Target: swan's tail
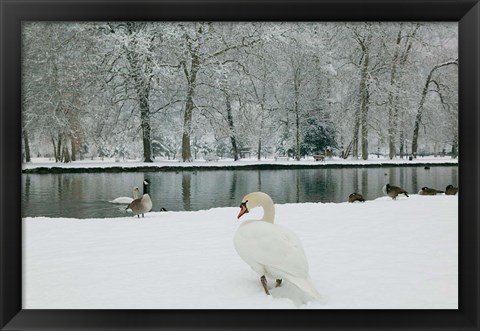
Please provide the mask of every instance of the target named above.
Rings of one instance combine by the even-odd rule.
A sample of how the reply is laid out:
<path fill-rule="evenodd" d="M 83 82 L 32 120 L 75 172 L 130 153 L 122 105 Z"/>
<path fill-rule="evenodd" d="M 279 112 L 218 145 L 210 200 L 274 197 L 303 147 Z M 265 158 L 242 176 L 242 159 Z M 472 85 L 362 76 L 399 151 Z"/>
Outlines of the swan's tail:
<path fill-rule="evenodd" d="M 311 296 L 316 299 L 320 299 L 320 294 L 316 289 L 310 277 L 306 278 L 306 279 L 294 277 L 289 275 L 287 279 L 288 280 L 302 290 Z"/>

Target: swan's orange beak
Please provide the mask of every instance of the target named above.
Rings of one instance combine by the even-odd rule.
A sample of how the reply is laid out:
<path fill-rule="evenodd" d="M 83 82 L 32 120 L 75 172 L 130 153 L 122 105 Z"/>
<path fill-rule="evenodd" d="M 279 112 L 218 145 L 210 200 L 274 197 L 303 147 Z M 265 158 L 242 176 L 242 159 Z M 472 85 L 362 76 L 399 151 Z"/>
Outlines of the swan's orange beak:
<path fill-rule="evenodd" d="M 242 204 L 240 206 L 241 209 L 237 217 L 238 220 L 243 214 L 248 213 L 248 208 L 246 206 L 246 202 L 242 202 Z"/>

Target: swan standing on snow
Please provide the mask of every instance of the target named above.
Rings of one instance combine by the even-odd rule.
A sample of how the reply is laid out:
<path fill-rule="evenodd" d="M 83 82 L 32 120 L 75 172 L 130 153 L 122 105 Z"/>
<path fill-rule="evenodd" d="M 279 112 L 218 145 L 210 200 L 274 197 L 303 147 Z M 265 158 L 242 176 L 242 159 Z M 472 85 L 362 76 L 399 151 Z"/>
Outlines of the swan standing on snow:
<path fill-rule="evenodd" d="M 270 295 L 267 285 L 267 281 L 266 277 L 276 279 L 276 287 L 281 285 L 282 279 L 292 283 L 311 296 L 318 299 L 320 295 L 314 286 L 308 274 L 309 270 L 307 259 L 303 248 L 301 242 L 295 234 L 289 230 L 274 223 L 275 211 L 273 202 L 269 195 L 262 192 L 255 192 L 249 194 L 244 197 L 240 206 L 241 209 L 238 218 L 256 207 L 263 207 L 264 213 L 263 218 L 259 220 L 247 220 L 240 225 L 234 236 L 234 245 L 237 252 L 242 259 L 256 272 L 261 276 L 261 282 L 266 294 Z"/>
<path fill-rule="evenodd" d="M 136 214 L 139 219 L 140 217 L 140 213 L 144 218 L 144 214 L 152 210 L 152 203 L 151 199 L 149 195 L 149 191 L 148 186 L 150 183 L 148 179 L 145 179 L 143 183 L 143 191 L 144 193 L 142 197 L 134 200 L 127 206 L 126 210 L 130 209 L 133 213 L 135 216 Z"/>
<path fill-rule="evenodd" d="M 129 197 L 118 197 L 111 201 L 109 201 L 110 203 L 119 204 L 130 204 L 133 200 L 138 198 L 139 189 L 138 187 L 134 187 L 133 190 L 133 198 Z"/>

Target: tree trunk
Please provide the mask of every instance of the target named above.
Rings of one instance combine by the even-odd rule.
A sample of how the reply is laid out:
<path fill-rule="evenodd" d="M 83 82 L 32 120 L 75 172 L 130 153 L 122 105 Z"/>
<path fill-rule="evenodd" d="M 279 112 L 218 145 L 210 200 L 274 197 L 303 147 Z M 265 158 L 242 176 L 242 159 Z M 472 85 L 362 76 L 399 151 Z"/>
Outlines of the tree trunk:
<path fill-rule="evenodd" d="M 133 45 L 126 49 L 127 58 L 130 65 L 130 76 L 134 85 L 136 92 L 140 113 L 142 133 L 143 153 L 143 162 L 153 162 L 152 156 L 151 137 L 150 112 L 149 103 L 149 97 L 152 72 L 152 66 L 151 61 L 147 61 L 142 65 L 139 61 L 139 56 L 137 48 L 137 41 L 134 37 L 133 41 Z M 130 35 L 135 34 L 139 28 L 135 23 L 127 23 L 128 30 Z"/>
<path fill-rule="evenodd" d="M 356 159 L 358 158 L 358 141 L 360 125 L 360 108 L 359 106 L 355 115 L 355 122 L 354 126 L 352 144 L 351 142 L 352 148 L 351 146 L 352 152 L 352 157 Z"/>
<path fill-rule="evenodd" d="M 431 83 L 434 72 L 438 69 L 445 66 L 454 64 L 458 66 L 458 59 L 454 60 L 448 61 L 444 63 L 434 66 L 427 77 L 424 88 L 423 89 L 421 98 L 415 119 L 415 121 L 412 142 L 412 154 L 415 159 L 417 155 L 418 144 L 419 128 L 422 120 L 423 110 L 425 100 L 428 93 L 429 84 Z"/>
<path fill-rule="evenodd" d="M 193 98 L 194 88 L 189 86 L 187 94 L 187 98 L 185 106 L 184 123 L 182 139 L 182 158 L 183 162 L 192 162 L 191 148 L 190 139 L 190 135 L 192 123 L 193 108 L 194 108 L 193 102 Z"/>
<path fill-rule="evenodd" d="M 396 131 L 397 123 L 398 109 L 394 102 L 395 97 L 393 95 L 397 93 L 396 89 L 397 63 L 399 56 L 399 46 L 401 42 L 402 28 L 403 23 L 401 23 L 399 31 L 397 35 L 395 52 L 393 58 L 392 62 L 392 66 L 390 76 L 390 88 L 388 96 L 389 118 L 388 136 L 389 146 L 389 158 L 393 159 L 396 153 L 395 140 L 396 142 Z"/>
<path fill-rule="evenodd" d="M 389 146 L 389 158 L 392 159 L 396 156 L 396 139 L 398 131 L 398 126 L 399 110 L 398 106 L 399 102 L 399 98 L 398 89 L 396 81 L 397 81 L 398 70 L 406 65 L 408 57 L 412 48 L 412 39 L 416 34 L 421 24 L 417 24 L 417 25 L 411 34 L 407 35 L 402 38 L 403 23 L 400 23 L 400 28 L 397 36 L 395 53 L 392 62 L 390 85 L 390 89 L 388 97 L 389 115 L 389 126 L 388 130 Z M 400 54 L 400 45 L 403 39 L 405 41 L 403 50 Z M 399 143 L 402 145 L 401 158 L 403 158 L 403 141 Z"/>
<path fill-rule="evenodd" d="M 369 59 L 369 51 L 366 46 L 364 49 L 364 57 L 362 69 L 360 86 L 361 94 L 361 100 L 360 104 L 362 133 L 361 137 L 362 159 L 367 161 L 368 157 L 368 121 L 369 99 L 368 75 Z"/>
<path fill-rule="evenodd" d="M 152 156 L 151 139 L 150 111 L 148 98 L 149 92 L 150 87 L 144 82 L 139 71 L 137 61 L 132 58 L 131 62 L 134 69 L 133 78 L 135 84 L 140 111 L 141 125 L 142 131 L 143 153 L 143 158 L 144 162 L 153 162 Z"/>
<path fill-rule="evenodd" d="M 425 85 L 423 89 L 421 98 L 415 119 L 413 135 L 412 140 L 412 149 L 411 151 L 414 158 L 416 158 L 417 154 L 418 142 L 419 129 L 422 118 L 423 111 L 423 107 L 428 91 L 428 87 L 430 83 L 432 75 L 433 75 L 434 69 L 432 69 L 429 74 L 426 81 Z"/>
<path fill-rule="evenodd" d="M 403 128 L 402 128 L 400 132 L 399 143 L 399 148 L 400 158 L 403 159 L 405 152 L 404 153 L 405 140 L 405 136 Z"/>
<path fill-rule="evenodd" d="M 345 150 L 344 149 L 341 153 L 341 157 L 344 159 L 347 159 L 352 149 L 354 141 L 352 140 Z"/>
<path fill-rule="evenodd" d="M 151 139 L 150 113 L 148 101 L 146 97 L 142 96 L 140 100 L 140 106 L 141 124 L 142 130 L 143 150 L 144 162 L 153 162 L 152 156 Z"/>
<path fill-rule="evenodd" d="M 191 66 L 189 74 L 184 66 L 185 74 L 187 78 L 188 84 L 185 107 L 184 118 L 184 125 L 182 139 L 182 158 L 183 162 L 192 162 L 191 147 L 190 137 L 192 126 L 192 119 L 194 106 L 193 99 L 195 94 L 196 82 L 196 77 L 200 64 L 198 55 L 196 49 L 192 51 L 192 59 Z"/>
<path fill-rule="evenodd" d="M 78 143 L 78 141 L 72 136 L 70 136 L 71 144 L 71 161 L 76 161 L 76 155 L 78 152 L 78 147 L 77 149 Z"/>
<path fill-rule="evenodd" d="M 26 162 L 31 162 L 31 156 L 29 142 L 28 135 L 26 130 L 23 130 L 24 148 L 25 163 Z"/>
<path fill-rule="evenodd" d="M 264 110 L 265 112 L 263 103 L 260 105 L 261 109 L 261 115 L 260 113 L 261 118 L 260 125 L 260 129 L 258 137 L 257 154 L 257 160 L 261 160 L 262 144 L 262 136 L 265 119 Z"/>
<path fill-rule="evenodd" d="M 60 134 L 58 135 L 57 146 L 57 152 L 56 154 L 58 158 L 58 162 L 62 162 L 63 161 L 62 154 L 62 135 Z"/>
<path fill-rule="evenodd" d="M 232 150 L 234 158 L 234 162 L 239 160 L 239 154 L 236 140 L 235 131 L 232 112 L 230 99 L 230 95 L 226 92 L 224 92 L 225 94 L 225 98 L 227 115 L 227 119 L 229 127 L 231 146 L 232 144 Z"/>
<path fill-rule="evenodd" d="M 295 158 L 298 162 L 300 159 L 300 127 L 299 118 L 298 107 L 298 103 L 299 102 L 295 101 L 295 118 L 296 138 L 296 146 L 295 153 L 296 153 Z"/>
<path fill-rule="evenodd" d="M 364 106 L 362 108 L 362 137 L 361 135 L 362 141 L 362 145 L 361 143 L 362 151 L 362 159 L 367 161 L 368 157 L 368 109 L 369 95 L 368 91 L 366 91 L 365 102 Z"/>
<path fill-rule="evenodd" d="M 70 154 L 68 148 L 65 143 L 65 146 L 63 147 L 62 154 L 62 161 L 65 163 L 69 163 L 71 161 Z"/>
<path fill-rule="evenodd" d="M 451 154 L 452 158 L 457 158 L 458 156 L 458 134 L 455 134 L 454 137 L 453 141 L 452 146 Z"/>
<path fill-rule="evenodd" d="M 71 156 L 71 161 L 76 161 L 76 154 L 77 152 L 75 144 L 74 139 L 71 138 L 71 153 L 70 158 Z"/>
<path fill-rule="evenodd" d="M 294 77 L 294 102 L 295 124 L 295 131 L 296 129 L 295 136 L 295 158 L 298 162 L 300 159 L 300 124 L 299 103 L 298 105 L 299 97 L 299 89 L 300 81 L 299 83 L 300 76 L 299 78 L 300 74 L 298 68 L 295 70 Z"/>
<path fill-rule="evenodd" d="M 55 139 L 52 135 L 51 137 L 51 142 L 52 140 L 54 154 L 55 162 L 58 162 L 57 153 L 57 151 Z"/>
<path fill-rule="evenodd" d="M 355 116 L 355 120 L 352 144 L 353 144 L 352 155 L 354 158 L 358 158 L 358 144 L 360 127 L 362 127 L 361 134 L 362 132 L 361 138 L 362 158 L 364 159 L 368 158 L 368 128 L 367 124 L 368 112 L 368 99 L 369 97 L 367 80 L 368 78 L 369 54 L 368 46 L 371 39 L 371 35 L 369 32 L 366 37 L 355 37 L 356 41 L 358 42 L 362 52 L 359 63 L 359 67 L 361 67 L 360 77 L 359 94 L 360 98 L 359 107 Z"/>
<path fill-rule="evenodd" d="M 259 160 L 261 160 L 261 156 L 262 142 L 261 137 L 259 137 L 258 141 L 257 156 L 257 160 L 261 161 Z"/>
<path fill-rule="evenodd" d="M 393 113 L 393 111 L 390 107 L 389 112 L 389 126 L 388 130 L 389 148 L 389 159 L 393 159 L 395 157 L 396 151 L 395 140 L 396 142 L 396 130 L 395 117 Z"/>

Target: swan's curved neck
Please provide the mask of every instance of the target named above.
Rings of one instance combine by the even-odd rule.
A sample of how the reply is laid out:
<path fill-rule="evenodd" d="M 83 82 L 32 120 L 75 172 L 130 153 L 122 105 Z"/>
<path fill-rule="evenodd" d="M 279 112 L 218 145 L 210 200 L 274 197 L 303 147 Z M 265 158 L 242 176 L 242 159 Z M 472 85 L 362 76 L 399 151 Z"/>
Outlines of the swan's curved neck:
<path fill-rule="evenodd" d="M 261 220 L 264 221 L 274 224 L 275 211 L 273 205 L 270 206 L 263 206 L 264 212 L 264 214 Z"/>
<path fill-rule="evenodd" d="M 275 212 L 275 210 L 273 201 L 269 198 L 267 199 L 262 199 L 260 202 L 260 206 L 262 206 L 264 211 L 264 214 L 261 220 L 264 221 L 274 224 Z"/>

